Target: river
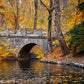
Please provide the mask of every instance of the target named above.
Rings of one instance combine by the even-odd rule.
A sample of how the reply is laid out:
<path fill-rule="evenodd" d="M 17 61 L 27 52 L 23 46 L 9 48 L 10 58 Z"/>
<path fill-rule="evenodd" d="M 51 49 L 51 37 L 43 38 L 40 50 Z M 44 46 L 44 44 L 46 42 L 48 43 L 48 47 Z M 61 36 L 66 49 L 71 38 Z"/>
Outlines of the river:
<path fill-rule="evenodd" d="M 81 68 L 67 66 L 59 65 L 52 64 L 42 63 L 38 60 L 24 61 L 24 60 L 22 61 L 0 61 L 0 84 L 84 84 L 84 69 L 79 69 Z"/>

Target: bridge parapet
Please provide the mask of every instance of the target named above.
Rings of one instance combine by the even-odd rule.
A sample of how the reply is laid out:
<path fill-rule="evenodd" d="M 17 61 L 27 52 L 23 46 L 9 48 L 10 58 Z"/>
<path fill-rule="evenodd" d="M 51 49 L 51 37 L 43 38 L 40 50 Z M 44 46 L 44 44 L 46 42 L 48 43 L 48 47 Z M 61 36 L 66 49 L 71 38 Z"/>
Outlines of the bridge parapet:
<path fill-rule="evenodd" d="M 40 36 L 42 36 L 47 37 L 48 33 L 46 32 L 42 32 L 42 28 L 39 28 L 39 31 L 30 32 L 25 29 L 27 28 L 23 28 L 23 31 L 17 30 L 16 34 L 14 31 L 10 31 L 9 28 L 7 28 L 3 31 L 0 31 L 0 35 L 3 36 L 37 36 L 35 37 Z M 56 32 L 52 32 L 51 34 L 53 38 L 54 37 L 56 36 Z"/>

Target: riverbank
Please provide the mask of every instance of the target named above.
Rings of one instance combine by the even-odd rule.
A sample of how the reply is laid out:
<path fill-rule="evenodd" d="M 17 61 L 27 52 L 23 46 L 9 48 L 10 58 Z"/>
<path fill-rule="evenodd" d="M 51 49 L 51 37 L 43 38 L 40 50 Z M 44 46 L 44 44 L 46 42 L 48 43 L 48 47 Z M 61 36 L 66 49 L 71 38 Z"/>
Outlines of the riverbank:
<path fill-rule="evenodd" d="M 59 57 L 62 55 L 62 51 L 60 47 L 57 48 L 53 51 L 54 52 L 48 55 L 39 61 L 44 62 L 51 63 L 65 65 L 69 65 L 73 66 L 80 67 L 84 68 L 84 54 L 82 55 L 77 56 L 73 57 L 72 52 L 71 52 L 67 55 L 64 57 Z"/>
<path fill-rule="evenodd" d="M 0 61 L 14 61 L 19 60 L 13 55 L 5 57 L 0 57 Z"/>

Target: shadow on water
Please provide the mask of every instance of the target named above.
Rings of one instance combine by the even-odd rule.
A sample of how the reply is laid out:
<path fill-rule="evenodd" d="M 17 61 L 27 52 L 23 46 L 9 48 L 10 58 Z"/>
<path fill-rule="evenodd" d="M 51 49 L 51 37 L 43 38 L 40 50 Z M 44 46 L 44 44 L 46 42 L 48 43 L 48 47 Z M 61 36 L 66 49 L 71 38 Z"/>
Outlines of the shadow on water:
<path fill-rule="evenodd" d="M 34 62 L 36 64 L 37 61 L 39 61 L 39 59 L 35 58 L 39 55 L 27 53 L 27 56 L 21 56 L 24 57 L 24 58 L 18 58 L 18 63 L 21 69 L 24 69 L 22 70 L 33 68 L 34 63 L 33 65 Z M 26 57 L 27 58 L 25 58 L 25 57 Z"/>
<path fill-rule="evenodd" d="M 38 59 L 34 58 L 36 59 L 31 59 L 19 60 L 18 63 L 20 67 L 20 68 L 24 70 L 29 68 L 33 68 L 33 64 L 34 66 L 33 61 L 34 63 L 40 60 Z"/>

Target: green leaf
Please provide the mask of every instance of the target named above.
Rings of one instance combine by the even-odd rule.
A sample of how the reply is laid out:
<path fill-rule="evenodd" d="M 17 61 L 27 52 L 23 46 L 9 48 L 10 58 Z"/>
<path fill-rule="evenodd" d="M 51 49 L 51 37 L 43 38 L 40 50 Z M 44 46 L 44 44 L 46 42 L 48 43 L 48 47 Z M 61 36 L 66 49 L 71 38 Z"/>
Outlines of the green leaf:
<path fill-rule="evenodd" d="M 0 8 L 0 13 L 10 13 L 8 12 L 14 13 L 14 11 L 9 11 L 1 9 Z"/>

